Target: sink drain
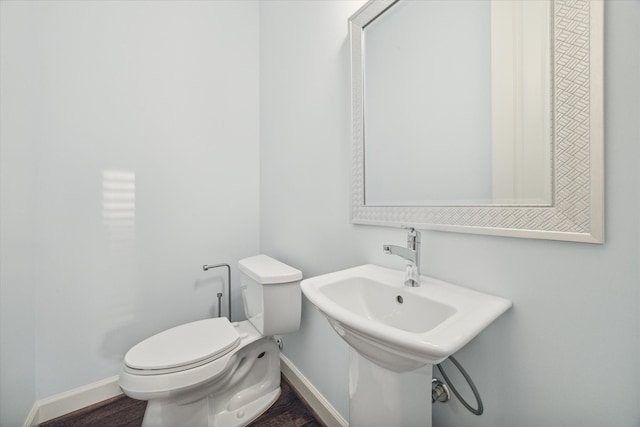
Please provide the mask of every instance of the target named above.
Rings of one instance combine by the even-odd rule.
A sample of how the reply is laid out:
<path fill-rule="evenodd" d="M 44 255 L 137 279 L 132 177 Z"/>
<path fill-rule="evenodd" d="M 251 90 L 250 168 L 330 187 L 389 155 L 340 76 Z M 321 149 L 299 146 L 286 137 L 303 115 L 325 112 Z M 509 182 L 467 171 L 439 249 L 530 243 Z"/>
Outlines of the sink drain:
<path fill-rule="evenodd" d="M 399 295 L 396 298 L 397 302 L 399 303 L 403 303 L 403 297 Z"/>

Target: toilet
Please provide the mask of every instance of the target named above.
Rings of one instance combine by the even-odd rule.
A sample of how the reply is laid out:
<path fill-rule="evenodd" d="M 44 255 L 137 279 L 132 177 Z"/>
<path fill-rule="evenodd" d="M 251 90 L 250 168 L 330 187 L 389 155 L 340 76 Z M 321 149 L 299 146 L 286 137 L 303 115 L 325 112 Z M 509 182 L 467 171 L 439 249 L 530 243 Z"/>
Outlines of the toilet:
<path fill-rule="evenodd" d="M 177 427 L 228 427 L 245 426 L 267 410 L 280 396 L 280 368 L 279 349 L 272 335 L 294 332 L 299 329 L 301 313 L 300 271 L 265 255 L 258 255 L 240 260 L 238 264 L 244 309 L 247 320 L 233 323 L 224 317 L 200 320 L 172 328 L 146 339 L 133 347 L 126 353 L 118 382 L 124 393 L 131 398 L 148 401 L 142 427 Z"/>

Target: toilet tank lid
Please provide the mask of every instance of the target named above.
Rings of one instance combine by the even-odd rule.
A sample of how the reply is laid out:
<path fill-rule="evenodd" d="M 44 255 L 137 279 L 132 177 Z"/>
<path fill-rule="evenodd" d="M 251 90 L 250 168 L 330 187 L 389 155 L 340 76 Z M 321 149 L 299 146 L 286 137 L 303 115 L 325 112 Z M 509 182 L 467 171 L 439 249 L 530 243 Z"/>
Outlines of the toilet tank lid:
<path fill-rule="evenodd" d="M 302 272 L 290 266 L 263 254 L 242 259 L 238 263 L 239 270 L 247 275 L 260 284 L 271 284 L 292 282 L 297 281 L 302 279 Z"/>

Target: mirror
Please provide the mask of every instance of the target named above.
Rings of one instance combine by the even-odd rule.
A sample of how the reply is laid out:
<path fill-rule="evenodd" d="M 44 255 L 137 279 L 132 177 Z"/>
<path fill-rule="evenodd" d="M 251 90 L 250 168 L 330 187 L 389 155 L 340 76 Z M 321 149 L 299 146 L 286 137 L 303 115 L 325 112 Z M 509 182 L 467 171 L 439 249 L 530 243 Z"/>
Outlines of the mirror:
<path fill-rule="evenodd" d="M 354 176 L 352 190 L 352 219 L 353 223 L 428 228 L 464 232 L 602 243 L 603 239 L 602 70 L 602 2 L 473 0 L 448 1 L 370 0 L 351 19 Z"/>
<path fill-rule="evenodd" d="M 446 0 L 412 1 L 400 0 L 364 28 L 363 69 L 364 84 L 365 204 L 373 206 L 529 204 L 527 205 L 551 205 L 550 42 L 550 3 L 545 1 L 525 2 L 478 0 Z"/>

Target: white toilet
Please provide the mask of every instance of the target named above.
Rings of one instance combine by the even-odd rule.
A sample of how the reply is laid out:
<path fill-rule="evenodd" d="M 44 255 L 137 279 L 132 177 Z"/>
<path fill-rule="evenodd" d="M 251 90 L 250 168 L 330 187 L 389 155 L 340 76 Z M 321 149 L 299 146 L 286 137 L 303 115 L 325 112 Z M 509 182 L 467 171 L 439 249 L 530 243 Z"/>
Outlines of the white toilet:
<path fill-rule="evenodd" d="M 289 333 L 299 329 L 301 308 L 300 271 L 265 255 L 260 255 L 240 260 L 238 264 L 246 321 L 231 323 L 224 317 L 196 321 L 167 330 L 142 341 L 126 353 L 119 379 L 119 384 L 124 393 L 133 398 L 148 401 L 142 427 L 175 426 L 196 427 L 231 427 L 247 425 L 270 407 L 280 396 L 280 367 L 279 350 L 272 335 Z"/>

